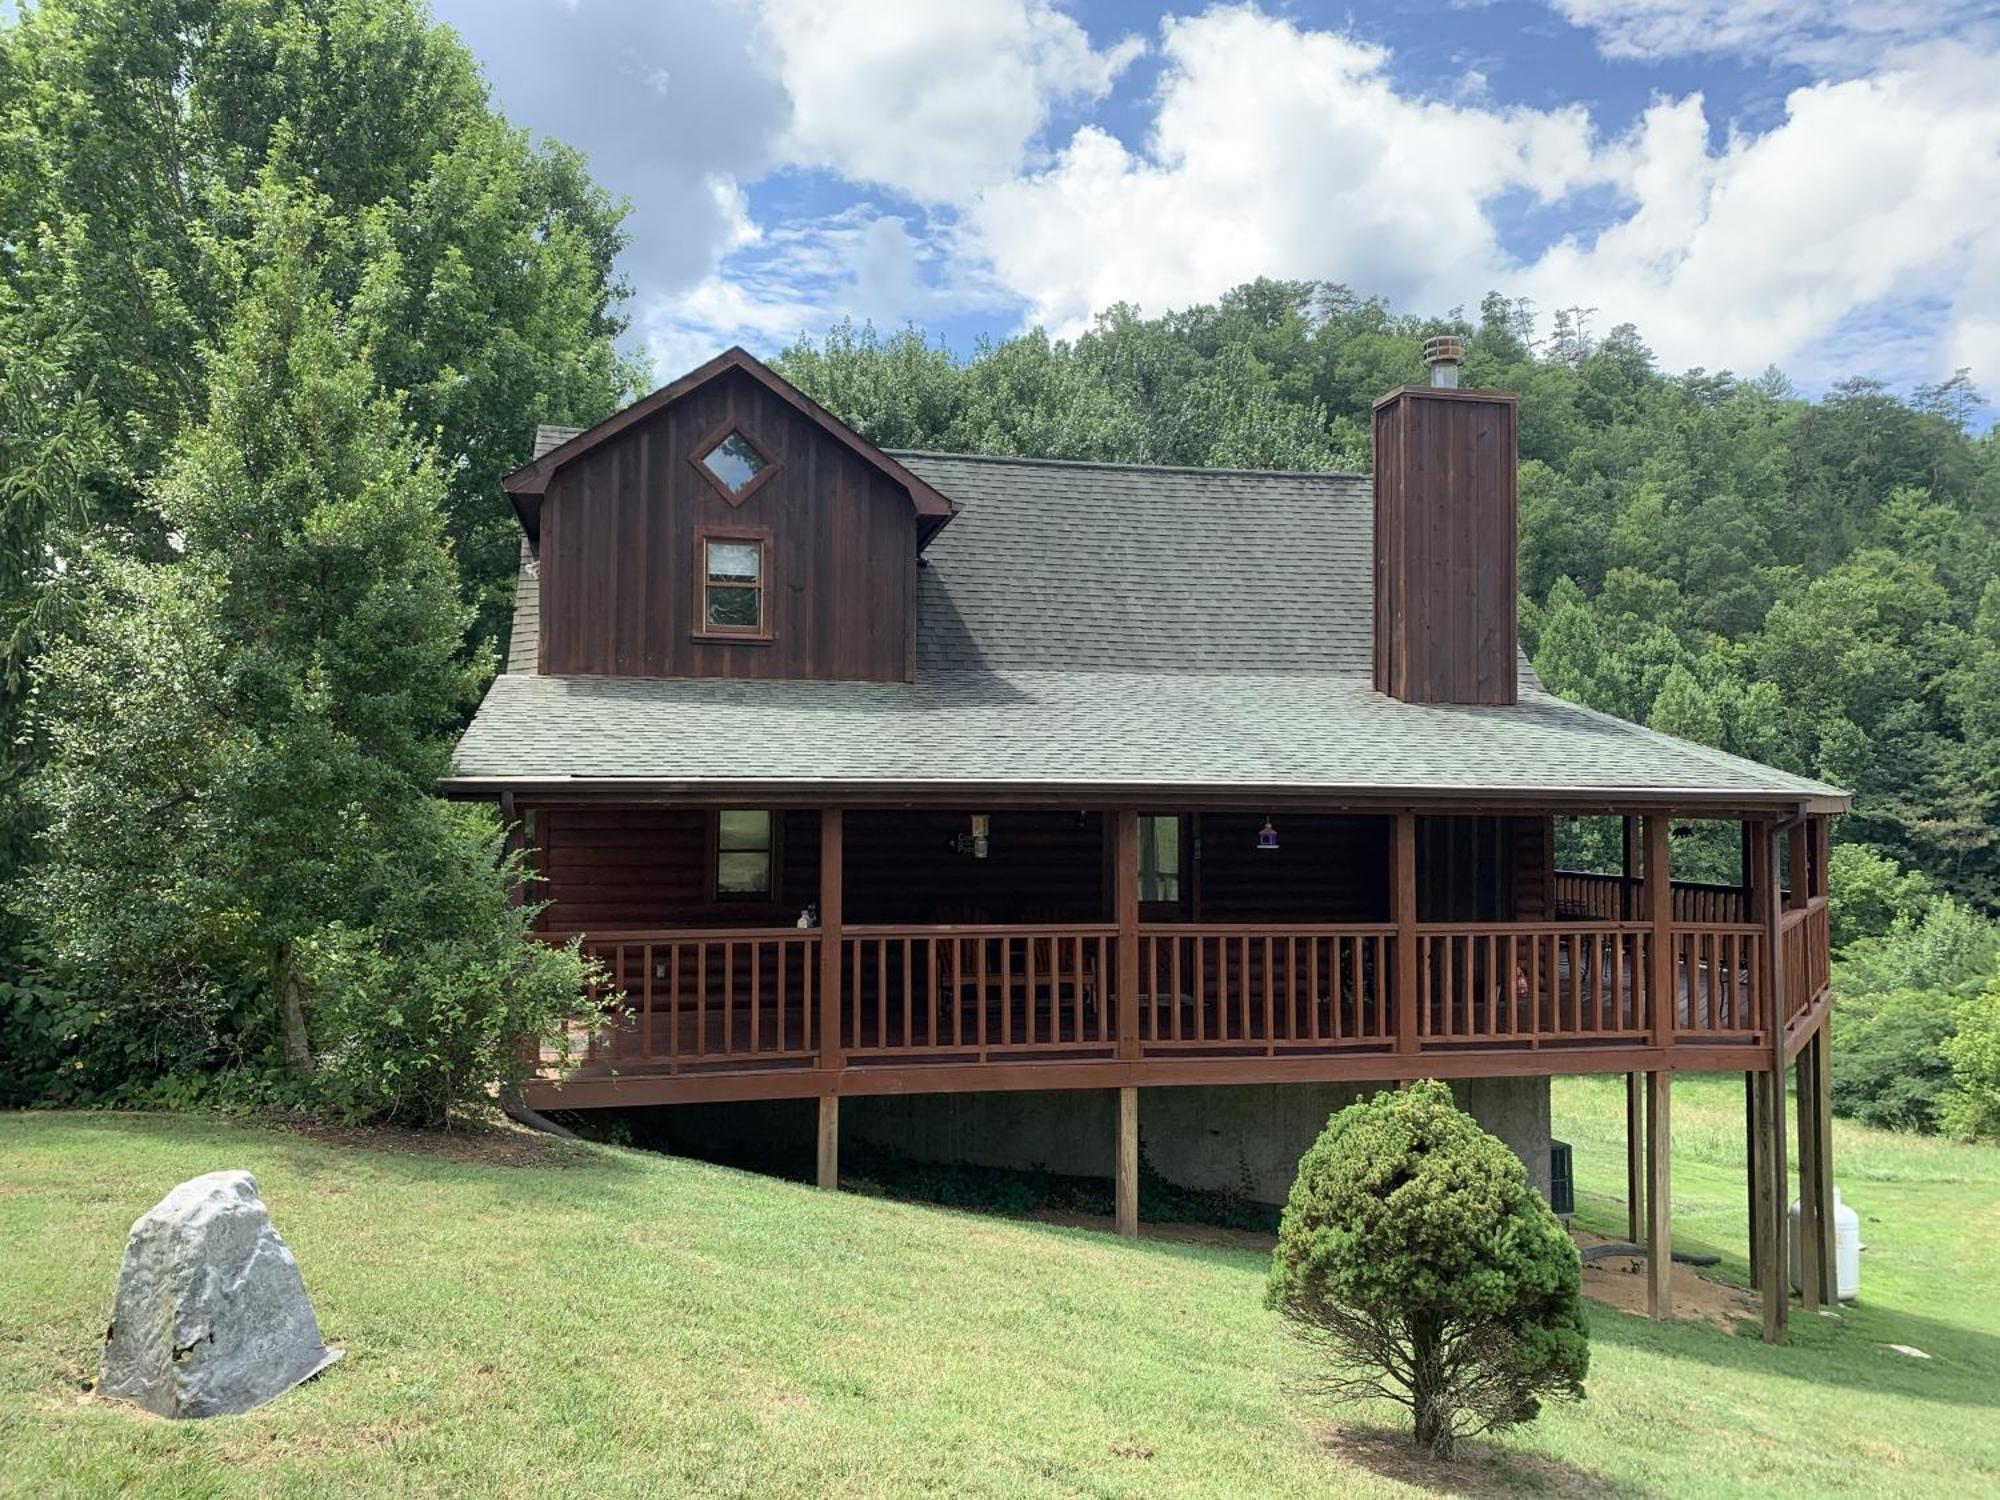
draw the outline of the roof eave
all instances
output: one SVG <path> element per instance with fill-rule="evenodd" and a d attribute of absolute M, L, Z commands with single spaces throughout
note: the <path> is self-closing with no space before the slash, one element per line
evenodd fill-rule
<path fill-rule="evenodd" d="M 966 806 L 970 801 L 991 806 L 1170 806 L 1177 802 L 1256 809 L 1370 808 L 1611 814 L 1644 811 L 1772 816 L 1845 813 L 1852 807 L 1849 794 L 1706 788 L 1573 786 L 1540 788 L 1105 782 L 880 781 L 843 779 L 683 778 L 522 775 L 455 775 L 439 781 L 440 794 L 456 798 L 494 798 L 502 793 L 555 800 L 721 802 L 751 798 L 772 806 L 814 806 L 844 803 Z"/>

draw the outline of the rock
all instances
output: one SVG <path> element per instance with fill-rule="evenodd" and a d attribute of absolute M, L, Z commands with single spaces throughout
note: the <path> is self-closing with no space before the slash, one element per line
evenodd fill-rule
<path fill-rule="evenodd" d="M 185 1181 L 134 1223 L 126 1244 L 98 1384 L 99 1395 L 127 1399 L 163 1417 L 196 1418 L 247 1412 L 290 1389 L 339 1359 L 343 1351 L 325 1346 L 295 1258 L 271 1224 L 252 1175 L 227 1170 Z"/>
<path fill-rule="evenodd" d="M 1896 1343 L 1889 1343 L 1883 1347 L 1906 1357 L 1927 1360 L 1932 1357 L 1926 1352 L 1912 1346 Z"/>

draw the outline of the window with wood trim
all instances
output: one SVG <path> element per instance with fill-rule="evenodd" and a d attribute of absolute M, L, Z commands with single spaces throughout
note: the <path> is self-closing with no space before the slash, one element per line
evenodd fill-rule
<path fill-rule="evenodd" d="M 696 538 L 696 635 L 704 638 L 767 641 L 771 638 L 769 578 L 770 541 L 768 533 L 750 530 L 700 530 Z"/>
<path fill-rule="evenodd" d="M 774 899 L 775 845 L 773 814 L 767 810 L 720 810 L 715 815 L 713 846 L 713 889 L 716 901 L 769 901 Z"/>

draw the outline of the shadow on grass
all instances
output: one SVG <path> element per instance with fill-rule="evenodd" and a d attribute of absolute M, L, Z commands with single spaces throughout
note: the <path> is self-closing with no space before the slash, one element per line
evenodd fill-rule
<path fill-rule="evenodd" d="M 263 1115 L 238 1118 L 188 1113 L 121 1111 L 27 1112 L 15 1117 L 35 1133 L 34 1148 L 117 1164 L 147 1174 L 152 1164 L 121 1149 L 124 1144 L 142 1141 L 178 1157 L 168 1172 L 176 1180 L 218 1169 L 279 1170 L 307 1181 L 357 1172 L 409 1182 L 448 1184 L 455 1193 L 477 1192 L 498 1206 L 545 1200 L 552 1188 L 566 1195 L 619 1198 L 644 1179 L 641 1159 L 511 1125 L 471 1123 L 449 1130 L 341 1126 L 301 1117 Z"/>
<path fill-rule="evenodd" d="M 1413 1445 L 1407 1432 L 1378 1426 L 1350 1425 L 1325 1429 L 1317 1435 L 1321 1447 L 1345 1463 L 1434 1495 L 1464 1497 L 1470 1500 L 1527 1495 L 1563 1497 L 1648 1496 L 1659 1492 L 1622 1485 L 1600 1473 L 1537 1454 L 1516 1452 L 1490 1440 L 1462 1440 L 1455 1461 L 1437 1461 Z"/>

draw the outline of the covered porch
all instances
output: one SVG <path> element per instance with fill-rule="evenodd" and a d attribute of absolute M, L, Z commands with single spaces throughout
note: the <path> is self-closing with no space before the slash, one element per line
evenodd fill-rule
<path fill-rule="evenodd" d="M 1098 1079 L 1110 1063 L 1157 1081 L 1331 1079 L 1698 1067 L 1757 1070 L 1810 1029 L 1825 1005 L 1825 816 L 1741 819 L 1743 862 L 1734 883 L 1672 880 L 1672 813 L 1629 814 L 1621 873 L 1558 869 L 1556 814 L 1216 808 L 1186 811 L 627 808 L 538 808 L 534 833 L 546 935 L 579 937 L 623 998 L 624 1017 L 579 1038 L 584 1064 L 562 1091 L 570 1105 L 770 1094 L 792 1072 L 798 1092 L 818 1092 L 828 1074 L 883 1073 L 874 1086 L 907 1090 L 1065 1086 L 1058 1072 Z"/>

